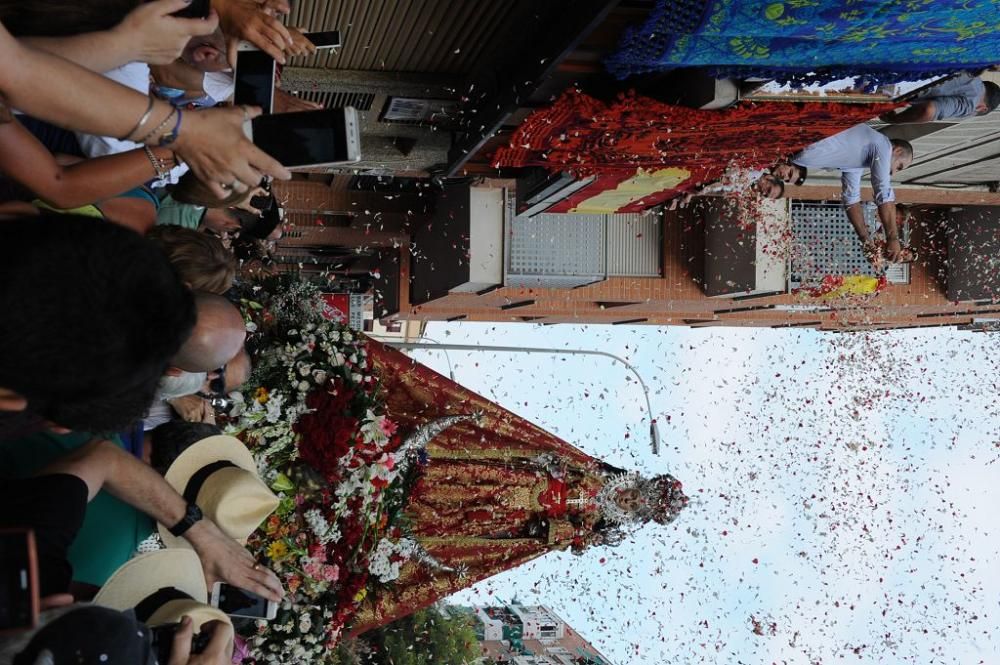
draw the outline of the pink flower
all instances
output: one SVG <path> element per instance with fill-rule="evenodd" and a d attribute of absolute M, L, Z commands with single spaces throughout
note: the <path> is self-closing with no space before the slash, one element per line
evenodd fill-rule
<path fill-rule="evenodd" d="M 395 434 L 398 429 L 398 425 L 392 421 L 387 418 L 383 418 L 380 423 L 380 428 L 383 433 L 387 438 L 391 438 Z"/>
<path fill-rule="evenodd" d="M 249 658 L 249 647 L 246 641 L 240 635 L 236 634 L 234 637 L 234 649 L 233 649 L 231 662 L 236 665 L 238 665 Z"/>

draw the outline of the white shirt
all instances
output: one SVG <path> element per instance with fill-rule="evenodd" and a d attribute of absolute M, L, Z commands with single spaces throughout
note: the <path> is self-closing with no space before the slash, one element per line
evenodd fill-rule
<path fill-rule="evenodd" d="M 85 156 L 92 158 L 126 152 L 142 147 L 142 144 L 120 139 L 77 132 L 76 137 Z M 144 95 L 150 95 L 150 69 L 145 63 L 132 62 L 105 73 L 104 76 Z M 167 184 L 175 184 L 182 175 L 188 171 L 188 166 L 183 164 L 171 169 L 169 178 L 151 183 L 155 187 L 161 187 Z M 151 117 L 143 129 L 148 132 L 160 122 L 162 118 Z"/>
<path fill-rule="evenodd" d="M 841 170 L 842 176 L 842 201 L 845 206 L 860 202 L 861 180 L 865 170 L 869 170 L 876 204 L 881 205 L 895 200 L 891 182 L 892 143 L 888 138 L 866 124 L 859 124 L 854 127 L 810 145 L 791 158 L 792 163 L 811 169 Z"/>

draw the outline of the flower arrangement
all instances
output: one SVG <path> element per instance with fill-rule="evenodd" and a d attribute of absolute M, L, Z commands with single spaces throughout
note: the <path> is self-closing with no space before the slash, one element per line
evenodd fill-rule
<path fill-rule="evenodd" d="M 386 584 L 398 577 L 400 565 L 420 549 L 392 524 L 416 469 L 403 458 L 397 425 L 386 417 L 378 381 L 367 360 L 366 339 L 336 323 L 324 320 L 318 288 L 305 282 L 280 280 L 254 286 L 242 301 L 255 356 L 255 368 L 231 416 L 228 431 L 240 437 L 255 455 L 262 476 L 281 499 L 278 509 L 250 539 L 247 545 L 259 559 L 268 561 L 288 592 L 275 620 L 256 624 L 256 633 L 247 636 L 247 663 L 324 662 L 324 654 L 332 647 L 368 592 L 369 584 Z"/>

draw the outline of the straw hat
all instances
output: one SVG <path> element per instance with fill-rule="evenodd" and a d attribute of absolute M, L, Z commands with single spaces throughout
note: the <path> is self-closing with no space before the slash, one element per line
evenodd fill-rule
<path fill-rule="evenodd" d="M 242 442 L 232 436 L 219 435 L 206 438 L 190 446 L 176 458 L 164 474 L 167 482 L 192 503 L 197 504 L 207 518 L 213 520 L 225 534 L 244 544 L 251 534 L 278 507 L 279 499 L 259 477 L 253 456 Z M 167 547 L 191 547 L 185 539 L 174 537 L 165 525 L 159 524 L 158 528 L 161 539 Z"/>
<path fill-rule="evenodd" d="M 201 625 L 209 621 L 231 622 L 228 616 L 218 609 L 208 605 L 208 592 L 200 560 L 195 552 L 185 549 L 167 549 L 140 555 L 127 562 L 114 573 L 99 591 L 93 600 L 95 604 L 122 611 L 134 609 L 139 620 L 150 626 L 179 622 L 184 615 L 192 619 L 195 632 L 199 631 Z"/>

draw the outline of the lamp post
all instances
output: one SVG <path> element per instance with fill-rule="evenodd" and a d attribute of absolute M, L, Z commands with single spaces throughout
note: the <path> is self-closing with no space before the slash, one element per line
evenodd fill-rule
<path fill-rule="evenodd" d="M 417 350 L 421 349 L 449 351 L 490 351 L 506 353 L 531 353 L 575 355 L 603 356 L 621 364 L 631 371 L 638 381 L 644 393 L 650 425 L 650 433 L 652 450 L 655 455 L 660 453 L 660 438 L 657 424 L 654 417 L 648 389 L 641 376 L 634 366 L 618 356 L 607 352 L 592 350 L 502 346 L 453 344 L 443 344 L 439 343 L 429 344 L 417 342 L 401 342 L 387 341 L 386 344 L 400 350 Z"/>

